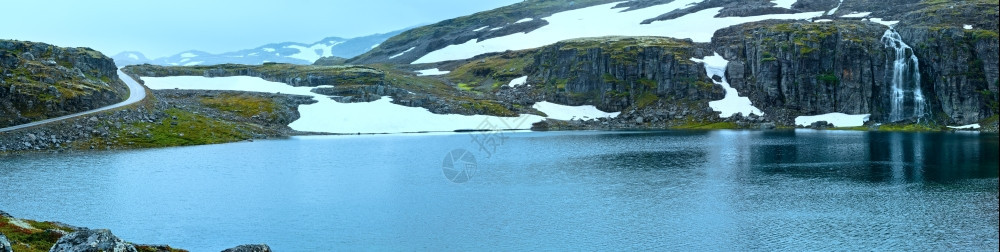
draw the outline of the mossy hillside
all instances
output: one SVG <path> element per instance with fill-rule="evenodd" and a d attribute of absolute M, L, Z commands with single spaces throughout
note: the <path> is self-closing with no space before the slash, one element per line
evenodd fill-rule
<path fill-rule="evenodd" d="M 98 149 L 119 149 L 165 147 L 226 143 L 251 139 L 251 135 L 242 129 L 250 127 L 253 131 L 261 128 L 250 125 L 225 121 L 211 118 L 180 109 L 170 109 L 165 112 L 168 117 L 159 122 L 137 122 L 117 128 L 106 138 L 95 138 L 90 141 L 78 143 L 78 149 L 85 149 L 92 146 Z"/>
<path fill-rule="evenodd" d="M 392 37 L 383 42 L 376 48 L 349 60 L 350 63 L 371 63 L 376 60 L 386 60 L 390 56 L 414 47 L 421 51 L 428 52 L 443 48 L 447 45 L 464 43 L 478 34 L 474 30 L 483 26 L 500 27 L 512 24 L 521 19 L 529 17 L 546 17 L 558 12 L 608 3 L 619 2 L 615 0 L 575 0 L 571 1 L 559 0 L 527 0 L 510 5 L 469 15 L 446 20 L 430 25 L 415 28 Z M 478 33 L 491 33 L 493 37 L 521 31 L 517 30 L 502 29 L 493 33 L 487 29 Z M 523 23 L 517 25 L 533 25 Z M 407 54 L 400 58 L 407 58 Z"/>
<path fill-rule="evenodd" d="M 468 87 L 469 91 L 474 90 L 480 92 L 494 92 L 504 85 L 506 85 L 513 79 L 528 75 L 527 68 L 531 65 L 534 55 L 534 50 L 523 50 L 525 51 L 509 52 L 503 53 L 496 55 L 472 59 L 467 63 L 459 66 L 445 76 L 448 80 L 461 86 Z"/>
<path fill-rule="evenodd" d="M 965 0 L 961 1 L 943 0 L 922 0 L 914 6 L 915 10 L 909 12 L 903 15 L 902 20 L 906 21 L 900 25 L 911 27 L 927 27 L 935 30 L 951 28 L 961 28 L 965 25 L 971 25 L 976 28 L 991 32 L 992 37 L 996 37 L 996 31 L 998 28 L 998 11 L 1000 11 L 1000 4 L 995 0 Z"/>
<path fill-rule="evenodd" d="M 272 100 L 267 98 L 226 93 L 218 96 L 200 98 L 199 101 L 208 106 L 219 110 L 233 113 L 246 118 L 252 118 L 261 116 L 268 117 L 265 119 L 272 120 L 276 119 L 274 113 L 279 105 Z"/>

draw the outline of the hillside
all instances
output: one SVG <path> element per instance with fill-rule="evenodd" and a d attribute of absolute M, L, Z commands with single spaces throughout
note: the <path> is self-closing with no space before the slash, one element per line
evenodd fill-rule
<path fill-rule="evenodd" d="M 97 108 L 123 101 L 128 95 L 128 90 L 124 82 L 119 79 L 114 61 L 97 51 L 87 48 L 63 48 L 47 44 L 23 41 L 0 40 L 0 127 L 15 125 L 48 118 L 56 117 Z"/>

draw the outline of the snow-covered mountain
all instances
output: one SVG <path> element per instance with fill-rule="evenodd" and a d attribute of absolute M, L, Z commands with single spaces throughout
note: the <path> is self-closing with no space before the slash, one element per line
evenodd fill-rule
<path fill-rule="evenodd" d="M 175 66 L 208 65 L 229 63 L 244 64 L 260 64 L 269 62 L 303 64 L 311 64 L 323 57 L 333 57 L 350 58 L 361 54 L 370 50 L 388 38 L 398 34 L 402 31 L 396 31 L 386 33 L 354 38 L 329 37 L 317 42 L 309 44 L 290 42 L 268 44 L 254 48 L 216 54 L 195 50 L 186 51 L 170 56 L 149 60 L 141 53 L 132 51 L 119 53 L 113 57 L 119 66 L 147 63 L 158 65 Z"/>

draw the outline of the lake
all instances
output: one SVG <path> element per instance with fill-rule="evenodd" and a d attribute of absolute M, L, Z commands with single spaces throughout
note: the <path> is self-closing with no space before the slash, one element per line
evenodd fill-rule
<path fill-rule="evenodd" d="M 217 251 L 240 244 L 267 243 L 277 251 L 382 250 L 518 250 L 540 248 L 562 250 L 998 250 L 998 138 L 996 134 L 958 133 L 897 133 L 799 130 L 777 131 L 724 131 L 594 132 L 479 132 L 469 133 L 294 137 L 289 139 L 161 149 L 23 155 L 0 158 L 0 208 L 20 218 L 57 221 L 93 228 L 108 228 L 127 241 L 170 245 L 194 251 Z"/>

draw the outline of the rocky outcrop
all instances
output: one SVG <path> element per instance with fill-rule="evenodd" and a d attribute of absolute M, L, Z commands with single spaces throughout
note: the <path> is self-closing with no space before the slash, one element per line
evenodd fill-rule
<path fill-rule="evenodd" d="M 113 235 L 110 230 L 104 229 L 97 229 L 93 230 L 87 229 L 83 229 L 66 235 L 59 239 L 56 243 L 50 250 L 50 252 L 97 252 L 101 251 L 126 252 L 137 252 L 136 248 L 131 244 L 124 241 Z"/>
<path fill-rule="evenodd" d="M 7 238 L 3 233 L 0 233 L 0 252 L 12 252 L 12 248 L 11 244 Z"/>
<path fill-rule="evenodd" d="M 536 89 L 541 90 L 545 100 L 562 104 L 575 105 L 591 104 L 604 111 L 621 111 L 628 107 L 635 106 L 642 107 L 661 98 L 672 100 L 698 100 L 721 99 L 724 94 L 721 88 L 708 80 L 703 66 L 690 60 L 693 57 L 702 58 L 706 52 L 696 47 L 690 40 L 682 40 L 654 37 L 606 37 L 602 38 L 578 39 L 565 41 L 539 49 L 529 70 L 528 82 L 535 84 Z"/>
<path fill-rule="evenodd" d="M 221 252 L 270 252 L 272 251 L 267 244 L 255 244 L 253 245 L 242 245 L 224 250 Z"/>
<path fill-rule="evenodd" d="M 127 87 L 118 77 L 114 61 L 100 53 L 88 48 L 63 48 L 46 44 L 22 41 L 0 40 L 0 127 L 14 125 L 84 111 L 120 102 L 128 95 Z"/>

